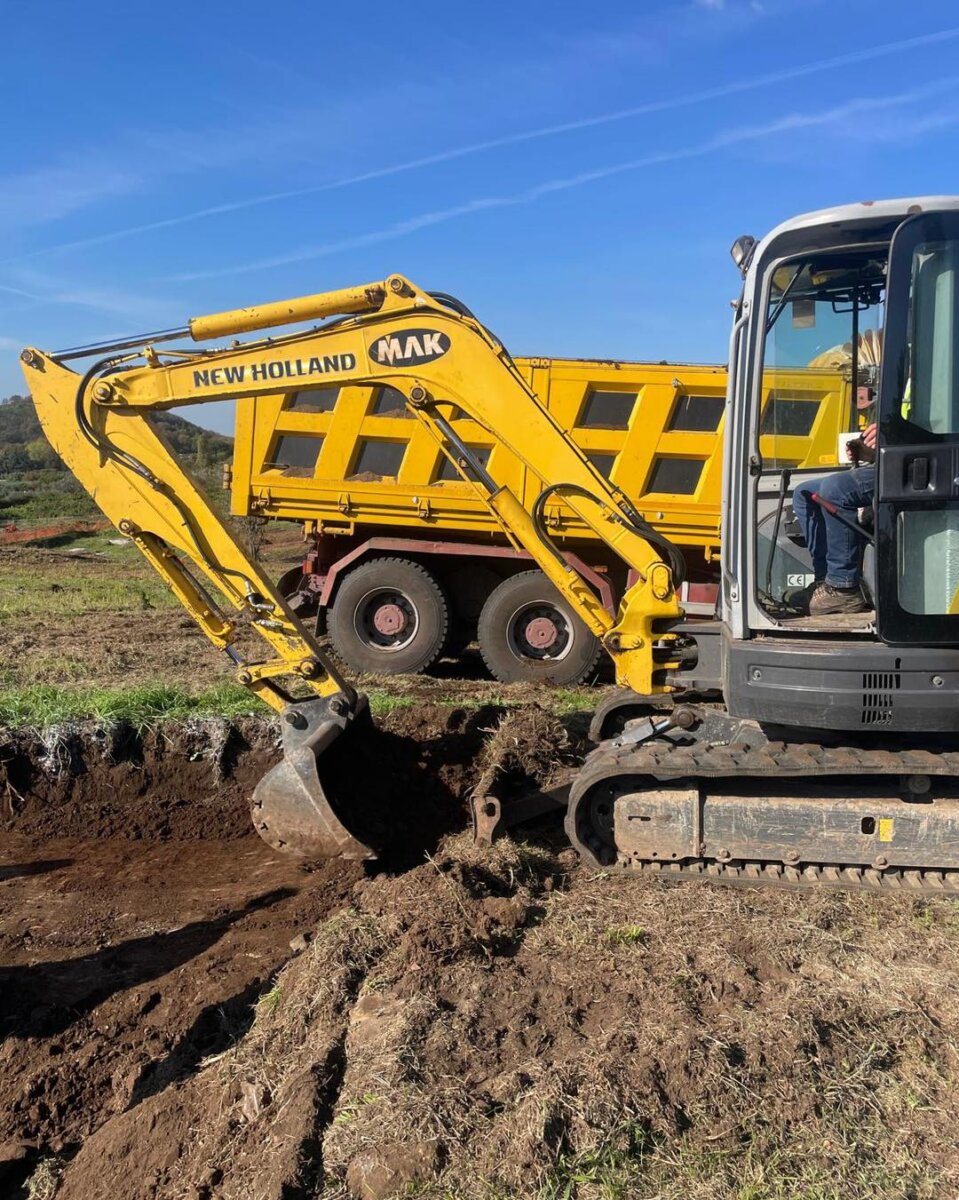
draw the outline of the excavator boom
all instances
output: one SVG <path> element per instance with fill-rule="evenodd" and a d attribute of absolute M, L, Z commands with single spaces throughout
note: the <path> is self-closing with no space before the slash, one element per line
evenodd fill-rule
<path fill-rule="evenodd" d="M 282 715 L 284 759 L 260 783 L 253 798 L 256 828 L 270 844 L 308 858 L 373 856 L 374 850 L 353 832 L 341 799 L 326 794 L 321 769 L 327 749 L 366 712 L 365 700 L 345 681 L 230 530 L 148 418 L 152 412 L 196 403 L 288 393 L 306 385 L 363 383 L 394 387 L 481 497 L 516 548 L 525 549 L 612 655 L 619 682 L 641 694 L 667 692 L 666 672 L 679 668 L 668 627 L 682 615 L 676 596 L 683 559 L 597 471 L 535 397 L 499 343 L 472 315 L 447 297 L 435 298 L 399 275 L 379 283 L 193 319 L 182 329 L 54 354 L 24 349 L 22 363 L 41 423 L 53 447 L 119 530 L 132 539 L 215 646 L 230 655 L 241 682 Z M 550 541 L 541 515 L 546 499 L 564 503 L 622 557 L 635 580 L 614 616 Z M 530 513 L 511 490 L 495 481 L 458 438 L 448 420 L 457 407 L 493 433 L 538 478 L 550 481 Z M 312 329 L 214 350 L 160 349 L 158 343 L 189 337 L 197 342 L 326 317 L 334 319 Z M 249 661 L 237 651 L 237 635 L 245 624 L 262 637 L 272 653 L 264 661 Z M 102 356 L 81 376 L 64 363 L 95 352 Z"/>

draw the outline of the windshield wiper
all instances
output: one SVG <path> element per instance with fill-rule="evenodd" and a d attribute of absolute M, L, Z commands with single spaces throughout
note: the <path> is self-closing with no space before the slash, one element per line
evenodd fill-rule
<path fill-rule="evenodd" d="M 796 271 L 783 290 L 776 307 L 767 319 L 766 328 L 766 334 L 768 334 L 780 317 L 787 301 L 800 275 L 805 268 L 806 262 L 802 262 L 797 265 Z"/>

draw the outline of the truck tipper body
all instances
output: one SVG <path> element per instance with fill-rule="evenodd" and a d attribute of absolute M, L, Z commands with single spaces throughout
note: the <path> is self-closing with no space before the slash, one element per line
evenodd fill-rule
<path fill-rule="evenodd" d="M 303 562 L 283 577 L 282 588 L 300 611 L 317 609 L 320 625 L 337 638 L 333 610 L 344 603 L 366 607 L 340 616 L 340 651 L 356 670 L 423 670 L 432 664 L 409 653 L 415 623 L 428 624 L 430 603 L 408 595 L 409 563 L 441 593 L 447 629 L 441 650 L 453 654 L 475 640 L 485 604 L 502 579 L 530 568 L 529 554 L 513 544 L 472 482 L 443 451 L 428 425 L 418 420 L 399 393 L 388 387 L 311 385 L 265 397 L 237 400 L 236 446 L 230 481 L 234 514 L 302 522 L 306 545 Z M 527 358 L 514 361 L 536 396 L 601 473 L 630 500 L 646 521 L 682 549 L 689 569 L 684 598 L 687 612 L 708 613 L 714 604 L 722 489 L 722 444 L 727 374 L 722 366 L 563 359 Z M 850 384 L 841 369 L 810 369 L 766 372 L 759 441 L 765 467 L 836 466 L 838 435 L 858 427 Z M 612 610 L 631 580 L 594 533 L 558 499 L 546 501 L 541 517 L 552 541 L 588 576 Z M 445 413 L 450 425 L 487 472 L 531 507 L 547 482 L 531 475 L 508 444 L 450 405 Z M 517 647 L 516 662 L 491 666 L 500 678 L 541 678 L 548 653 L 528 659 L 526 643 Z M 585 668 L 553 660 L 545 677 L 557 683 L 572 682 Z M 345 602 L 344 582 L 363 567 L 368 590 L 352 587 Z M 536 627 L 542 641 L 554 636 L 549 612 Z"/>

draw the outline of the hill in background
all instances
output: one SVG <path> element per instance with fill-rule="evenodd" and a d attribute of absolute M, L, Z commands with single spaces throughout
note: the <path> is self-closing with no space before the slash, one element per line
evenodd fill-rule
<path fill-rule="evenodd" d="M 99 511 L 87 494 L 63 464 L 43 435 L 33 404 L 29 397 L 14 395 L 0 401 L 0 523 L 69 518 L 84 518 L 97 515 Z M 233 455 L 233 439 L 203 429 L 172 413 L 162 412 L 151 415 L 151 421 L 170 443 L 178 458 L 200 473 L 209 470 L 217 472 L 220 465 Z"/>

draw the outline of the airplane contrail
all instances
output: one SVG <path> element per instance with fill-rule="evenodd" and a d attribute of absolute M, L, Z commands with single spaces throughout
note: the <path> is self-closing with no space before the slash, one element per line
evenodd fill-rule
<path fill-rule="evenodd" d="M 297 198 L 345 188 L 452 161 L 492 150 L 699 104 L 927 46 L 959 38 L 958 26 L 846 53 L 747 79 L 739 80 L 674 97 L 472 143 L 308 187 L 265 193 L 199 209 L 183 214 L 47 247 L 3 260 L 0 266 L 76 249 L 87 248 L 208 218 Z"/>
<path fill-rule="evenodd" d="M 671 149 L 540 183 L 515 194 L 472 199 L 449 208 L 419 214 L 383 228 L 332 242 L 301 246 L 289 252 L 222 268 L 182 273 L 168 277 L 169 282 L 187 282 L 233 275 L 305 261 L 390 240 L 429 226 L 492 209 L 525 205 L 546 196 L 635 170 L 704 156 L 734 145 L 784 133 L 821 126 L 867 113 L 896 107 L 946 91 L 959 85 L 959 76 L 942 78 L 920 88 L 888 96 L 858 98 L 819 112 L 789 114 L 764 124 L 721 130 L 705 141 L 690 146 Z M 939 123 L 959 121 L 957 113 L 939 118 Z"/>

